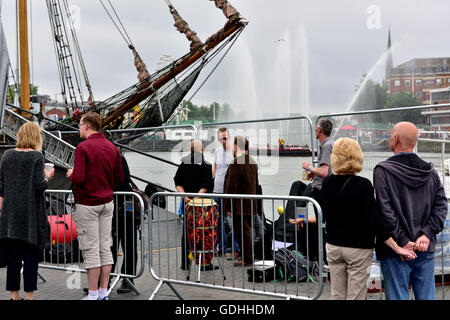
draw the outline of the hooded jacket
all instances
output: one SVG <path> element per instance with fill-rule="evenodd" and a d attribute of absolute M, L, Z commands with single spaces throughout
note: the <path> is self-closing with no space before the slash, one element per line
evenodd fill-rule
<path fill-rule="evenodd" d="M 396 253 L 383 242 L 391 237 L 401 246 L 406 245 L 409 241 L 414 242 L 424 233 L 430 241 L 428 252 L 434 252 L 437 234 L 442 231 L 448 210 L 448 204 L 444 189 L 439 177 L 432 164 L 424 161 L 413 153 L 404 153 L 396 155 L 385 161 L 379 163 L 374 170 L 374 185 L 376 193 L 376 201 L 378 206 L 380 219 L 376 248 L 377 259 L 384 259 L 395 257 Z"/>

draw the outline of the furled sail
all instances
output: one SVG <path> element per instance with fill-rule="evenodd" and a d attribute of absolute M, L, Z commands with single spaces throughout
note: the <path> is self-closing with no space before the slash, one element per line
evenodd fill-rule
<path fill-rule="evenodd" d="M 141 81 L 149 77 L 150 75 L 145 64 L 136 50 L 133 45 L 129 45 L 129 47 L 132 51 L 134 56 L 134 63 L 136 68 L 138 72 L 138 77 L 139 81 Z"/>
<path fill-rule="evenodd" d="M 190 28 L 187 22 L 183 19 L 182 19 L 180 15 L 174 7 L 169 3 L 169 8 L 172 15 L 175 21 L 174 25 L 180 33 L 184 33 L 185 34 L 187 39 L 191 42 L 190 49 L 192 50 L 201 45 L 203 45 L 201 41 L 198 37 L 196 32 Z"/>

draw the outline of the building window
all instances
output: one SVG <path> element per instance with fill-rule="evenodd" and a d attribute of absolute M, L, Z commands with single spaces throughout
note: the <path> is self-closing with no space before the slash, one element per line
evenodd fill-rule
<path fill-rule="evenodd" d="M 422 92 L 421 91 L 417 91 L 415 94 L 416 98 L 420 99 L 422 96 Z"/>
<path fill-rule="evenodd" d="M 394 86 L 397 87 L 401 86 L 400 85 L 400 80 L 395 80 L 394 82 Z"/>
<path fill-rule="evenodd" d="M 417 80 L 416 81 L 416 86 L 421 86 L 421 80 L 419 79 Z"/>
<path fill-rule="evenodd" d="M 430 95 L 432 95 L 432 101 L 435 102 L 439 101 L 440 99 L 440 93 L 438 92 L 434 92 Z"/>
<path fill-rule="evenodd" d="M 405 85 L 406 87 L 410 87 L 411 85 L 411 81 L 409 80 L 405 80 Z"/>
<path fill-rule="evenodd" d="M 447 78 L 447 83 L 450 83 L 450 78 Z"/>
<path fill-rule="evenodd" d="M 443 79 L 439 78 L 437 79 L 436 80 L 436 85 L 441 85 L 442 84 L 442 80 Z"/>

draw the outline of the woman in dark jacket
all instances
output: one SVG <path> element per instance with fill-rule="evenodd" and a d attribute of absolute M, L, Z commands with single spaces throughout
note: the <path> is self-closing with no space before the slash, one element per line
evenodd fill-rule
<path fill-rule="evenodd" d="M 326 251 L 331 277 L 331 299 L 348 300 L 360 300 L 365 299 L 367 291 L 367 281 L 369 277 L 372 261 L 375 241 L 376 209 L 373 186 L 369 180 L 357 175 L 363 168 L 363 154 L 357 141 L 349 138 L 341 138 L 335 142 L 331 156 L 333 175 L 329 176 L 323 181 L 322 190 L 322 199 L 321 203 L 326 224 Z"/>
<path fill-rule="evenodd" d="M 53 177 L 54 169 L 44 170 L 44 157 L 41 152 L 42 146 L 42 139 L 39 126 L 35 123 L 26 123 L 20 128 L 15 149 L 7 150 L 3 155 L 0 165 L 0 246 L 7 258 L 7 279 L 6 290 L 11 292 L 11 300 L 20 300 L 19 292 L 20 288 L 20 275 L 23 261 L 24 290 L 26 294 L 26 299 L 31 300 L 37 287 L 38 262 L 42 260 L 42 254 L 46 244 L 48 223 L 45 208 L 44 192 L 47 188 L 49 179 Z"/>

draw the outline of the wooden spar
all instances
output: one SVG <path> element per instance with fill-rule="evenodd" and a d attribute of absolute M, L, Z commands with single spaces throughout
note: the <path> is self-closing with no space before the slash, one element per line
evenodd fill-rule
<path fill-rule="evenodd" d="M 19 6 L 19 31 L 20 53 L 20 81 L 21 85 L 20 90 L 20 102 L 21 108 L 27 111 L 30 111 L 30 84 L 28 42 L 28 33 L 27 10 L 27 0 L 18 0 Z M 24 113 L 23 116 L 29 118 L 29 114 Z"/>
<path fill-rule="evenodd" d="M 130 99 L 126 101 L 109 115 L 106 116 L 103 121 L 103 127 L 104 127 L 129 110 L 148 97 L 159 89 L 177 75 L 185 70 L 201 58 L 212 49 L 236 31 L 243 27 L 248 22 L 240 20 L 233 24 L 232 24 L 221 33 L 203 45 L 203 47 L 176 64 L 174 66 L 171 70 L 159 78 L 154 80 L 152 85 L 148 88 L 141 91 Z"/>

